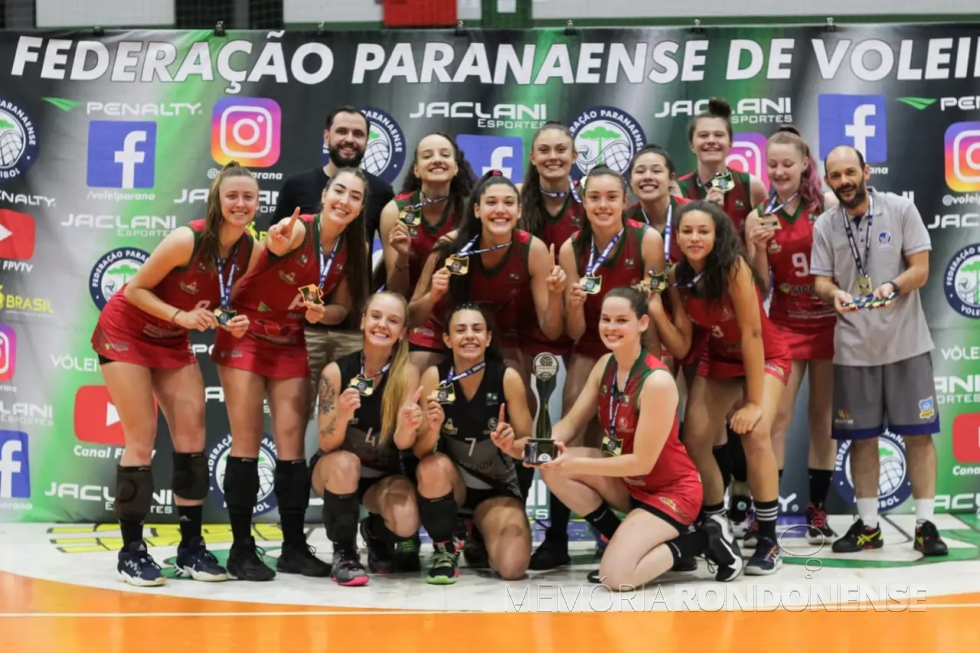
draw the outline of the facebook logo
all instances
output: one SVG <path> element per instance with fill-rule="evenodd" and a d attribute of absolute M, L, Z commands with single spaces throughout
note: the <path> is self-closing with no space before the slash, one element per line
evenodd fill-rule
<path fill-rule="evenodd" d="M 881 163 L 887 161 L 886 101 L 884 95 L 854 95 L 822 94 L 818 97 L 819 118 L 820 157 L 825 158 L 833 148 L 842 145 L 852 146 L 863 154 L 867 163 Z"/>
<path fill-rule="evenodd" d="M 5 431 L 0 431 L 0 499 L 23 498 L 30 498 L 30 483 L 28 441 L 28 436 L 25 432 Z"/>
<path fill-rule="evenodd" d="M 521 183 L 523 178 L 523 166 L 524 162 L 523 147 L 523 138 L 517 137 L 474 135 L 464 134 L 458 136 L 457 143 L 478 176 L 485 174 L 492 170 L 499 170 L 508 178 L 515 183 Z"/>
<path fill-rule="evenodd" d="M 89 126 L 87 169 L 87 183 L 89 187 L 130 189 L 154 187 L 156 142 L 156 123 L 149 121 L 92 121 Z"/>

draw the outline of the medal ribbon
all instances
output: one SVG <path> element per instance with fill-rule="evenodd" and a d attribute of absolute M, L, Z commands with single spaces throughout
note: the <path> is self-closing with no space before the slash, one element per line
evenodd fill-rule
<path fill-rule="evenodd" d="M 693 288 L 704 276 L 706 271 L 702 270 L 690 282 L 686 284 L 682 284 L 678 282 L 671 284 L 672 287 L 685 288 Z"/>
<path fill-rule="evenodd" d="M 590 249 L 590 256 L 585 271 L 586 276 L 592 277 L 597 269 L 603 265 L 607 258 L 622 236 L 625 230 L 625 226 L 610 240 L 596 261 L 595 256 L 597 249 L 595 245 L 595 240 L 593 235 L 592 245 Z"/>
<path fill-rule="evenodd" d="M 480 237 L 479 233 L 470 240 L 468 244 L 463 247 L 455 256 L 459 258 L 463 258 L 497 250 L 498 249 L 509 247 L 512 243 L 512 241 L 502 244 L 487 248 L 471 251 L 478 241 Z"/>
<path fill-rule="evenodd" d="M 409 212 L 420 211 L 429 205 L 441 202 L 447 200 L 449 196 L 447 196 L 436 198 L 426 198 L 420 189 L 419 194 L 421 201 L 418 203 L 406 207 Z"/>
<path fill-rule="evenodd" d="M 456 381 L 460 380 L 477 373 L 486 367 L 486 362 L 483 361 L 464 371 L 454 376 L 454 367 L 451 366 L 448 373 L 447 379 L 443 381 L 440 385 L 444 387 L 451 385 Z"/>
<path fill-rule="evenodd" d="M 551 191 L 540 189 L 541 194 L 553 199 L 560 199 L 572 195 L 577 202 L 579 198 L 574 181 L 569 176 L 569 191 Z"/>
<path fill-rule="evenodd" d="M 799 190 L 787 200 L 775 207 L 776 202 L 778 202 L 778 193 L 773 192 L 766 205 L 763 215 L 770 215 L 778 211 L 790 203 L 799 195 Z"/>
<path fill-rule="evenodd" d="M 233 248 L 230 254 L 229 258 L 232 262 L 228 277 L 227 285 L 224 280 L 224 264 L 219 255 L 215 257 L 219 280 L 220 306 L 224 309 L 228 309 L 230 302 L 230 295 L 237 267 L 237 255 L 240 245 L 240 241 Z"/>
<path fill-rule="evenodd" d="M 329 273 L 339 248 L 343 236 L 338 236 L 329 257 L 324 260 L 324 251 L 321 243 L 318 243 L 318 248 L 320 267 L 319 287 L 322 291 L 326 279 Z"/>
<path fill-rule="evenodd" d="M 870 259 L 871 239 L 871 232 L 874 210 L 874 202 L 873 195 L 869 193 L 869 209 L 866 215 L 867 222 L 866 229 L 866 239 L 864 257 L 864 261 L 862 262 L 859 249 L 855 239 L 851 225 L 851 221 L 844 208 L 841 206 L 841 214 L 852 255 L 856 264 L 861 277 L 868 277 L 867 268 Z"/>
<path fill-rule="evenodd" d="M 620 399 L 621 394 L 618 389 L 617 376 L 618 366 L 614 358 L 612 368 L 612 373 L 610 381 L 610 394 L 608 406 L 609 424 L 608 434 L 610 439 L 615 441 L 616 437 L 616 419 L 618 416 L 618 411 L 621 404 Z"/>
<path fill-rule="evenodd" d="M 391 359 L 389 359 L 382 368 L 371 377 L 370 378 L 374 379 L 388 371 L 391 365 Z M 361 355 L 361 359 L 360 372 L 359 376 L 366 379 L 365 372 L 365 357 L 362 351 Z"/>

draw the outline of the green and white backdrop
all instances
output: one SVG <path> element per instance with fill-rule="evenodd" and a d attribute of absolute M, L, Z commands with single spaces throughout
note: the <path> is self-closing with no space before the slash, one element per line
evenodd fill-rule
<path fill-rule="evenodd" d="M 621 170 L 637 148 L 651 141 L 667 147 L 683 173 L 694 167 L 686 136 L 688 121 L 713 96 L 725 97 L 734 105 L 736 140 L 730 163 L 764 178 L 764 139 L 786 122 L 798 126 L 820 159 L 833 146 L 848 142 L 865 150 L 875 187 L 913 197 L 932 236 L 931 272 L 922 298 L 935 341 L 936 397 L 920 407 L 941 414 L 937 510 L 976 514 L 980 497 L 980 189 L 980 36 L 959 25 L 868 25 L 831 32 L 809 27 L 717 28 L 700 35 L 686 29 L 483 31 L 465 33 L 414 31 L 332 33 L 169 31 L 0 33 L 0 521 L 111 522 L 115 472 L 123 435 L 89 340 L 101 308 L 172 228 L 203 216 L 208 184 L 222 164 L 234 157 L 255 170 L 263 190 L 256 232 L 266 230 L 284 178 L 322 163 L 324 116 L 333 105 L 352 104 L 364 108 L 373 121 L 365 167 L 399 187 L 416 141 L 433 129 L 455 134 L 477 172 L 494 165 L 521 182 L 533 132 L 547 119 L 562 120 L 576 133 L 579 177 L 600 159 Z M 213 473 L 205 520 L 226 521 L 220 481 L 230 436 L 223 394 L 207 352 L 214 335 L 192 336 L 207 387 L 207 451 Z M 784 514 L 800 513 L 806 503 L 806 401 L 801 398 L 791 431 L 781 501 Z M 908 468 L 900 438 L 882 437 L 881 507 L 896 512 L 911 511 Z M 151 521 L 174 522 L 168 429 L 161 415 L 155 460 L 156 491 Z M 840 449 L 830 511 L 850 512 L 854 502 L 846 448 Z M 258 522 L 278 520 L 271 475 L 274 448 L 267 436 Z M 539 482 L 527 506 L 532 518 L 546 516 L 547 493 Z M 311 426 L 306 449 L 317 446 Z"/>

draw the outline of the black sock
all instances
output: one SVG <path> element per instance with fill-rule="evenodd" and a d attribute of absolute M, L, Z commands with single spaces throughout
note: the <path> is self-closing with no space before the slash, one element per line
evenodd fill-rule
<path fill-rule="evenodd" d="M 748 482 L 747 464 L 740 435 L 732 431 L 729 426 L 728 431 L 728 440 L 727 445 L 732 464 L 732 476 L 734 480 L 744 483 Z"/>
<path fill-rule="evenodd" d="M 783 475 L 783 471 L 785 471 L 781 469 L 779 470 L 778 471 L 778 479 L 781 486 L 781 482 Z"/>
<path fill-rule="evenodd" d="M 683 559 L 698 556 L 706 550 L 708 545 L 708 536 L 706 531 L 699 530 L 681 535 L 677 538 L 667 542 L 675 564 Z"/>
<path fill-rule="evenodd" d="M 274 490 L 277 500 L 284 545 L 302 547 L 306 546 L 305 515 L 309 505 L 310 489 L 310 476 L 306 460 L 277 460 L 274 481 Z"/>
<path fill-rule="evenodd" d="M 259 488 L 258 459 L 229 456 L 226 463 L 223 487 L 227 509 L 232 530 L 234 544 L 243 546 L 252 541 L 251 526 Z"/>
<path fill-rule="evenodd" d="M 833 471 L 810 468 L 808 471 L 809 475 L 809 501 L 822 510 L 826 500 L 830 485 Z"/>
<path fill-rule="evenodd" d="M 553 539 L 568 540 L 568 529 L 571 513 L 570 509 L 555 495 L 551 493 L 549 503 L 549 525 L 546 531 L 546 537 Z"/>
<path fill-rule="evenodd" d="M 756 519 L 759 526 L 759 537 L 767 537 L 773 540 L 776 540 L 776 522 L 778 514 L 778 500 L 766 501 L 755 500 L 755 505 Z"/>
<path fill-rule="evenodd" d="M 593 512 L 583 518 L 608 540 L 611 540 L 619 526 L 621 521 L 614 511 L 603 503 Z"/>
<path fill-rule="evenodd" d="M 535 472 L 535 468 L 525 467 L 522 465 L 518 465 L 516 469 L 521 496 L 526 503 L 530 490 L 534 480 Z"/>
<path fill-rule="evenodd" d="M 702 507 L 702 512 L 705 517 L 709 517 L 712 515 L 723 515 L 725 511 L 724 503 L 720 503 L 716 504 L 704 504 Z"/>
<path fill-rule="evenodd" d="M 732 474 L 732 462 L 728 446 L 722 445 L 713 447 L 713 454 L 719 468 L 724 484 L 726 491 L 730 485 Z"/>
<path fill-rule="evenodd" d="M 143 523 L 135 521 L 120 519 L 119 522 L 123 540 L 123 545 L 124 549 L 134 542 L 140 542 L 143 538 Z"/>
<path fill-rule="evenodd" d="M 356 548 L 357 527 L 360 510 L 360 504 L 356 493 L 337 495 L 324 489 L 322 515 L 327 537 L 334 545 L 336 549 L 349 551 Z"/>
<path fill-rule="evenodd" d="M 444 544 L 450 551 L 454 550 L 453 534 L 455 527 L 458 508 L 452 490 L 444 496 L 432 499 L 418 496 L 418 506 L 421 524 L 425 529 L 434 544 Z"/>
<path fill-rule="evenodd" d="M 243 543 L 247 540 L 252 537 L 251 531 L 252 523 L 252 511 L 247 512 L 240 510 L 229 510 L 229 520 L 231 525 L 234 543 Z"/>
<path fill-rule="evenodd" d="M 369 513 L 367 519 L 368 531 L 376 538 L 385 544 L 392 545 L 396 542 L 405 539 L 399 537 L 386 526 L 384 518 L 379 514 L 373 513 Z"/>
<path fill-rule="evenodd" d="M 179 524 L 181 535 L 181 545 L 187 546 L 195 539 L 201 536 L 202 524 L 203 506 L 179 506 L 178 504 L 177 509 L 179 517 Z"/>

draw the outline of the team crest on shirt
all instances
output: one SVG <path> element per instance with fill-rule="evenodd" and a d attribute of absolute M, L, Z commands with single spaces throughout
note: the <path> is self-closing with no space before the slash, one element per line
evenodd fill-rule
<path fill-rule="evenodd" d="M 628 259 L 625 259 L 625 265 L 628 267 L 632 267 L 635 263 L 634 259 L 630 258 L 626 258 Z"/>
<path fill-rule="evenodd" d="M 768 249 L 769 253 L 777 253 L 781 251 L 781 246 L 777 243 L 775 239 L 770 241 Z"/>
<path fill-rule="evenodd" d="M 489 433 L 495 431 L 498 425 L 498 418 L 492 417 L 487 421 L 487 427 Z"/>
<path fill-rule="evenodd" d="M 877 238 L 880 250 L 885 251 L 889 251 L 893 249 L 892 242 L 892 234 L 888 231 L 883 231 L 879 233 Z"/>
<path fill-rule="evenodd" d="M 304 253 L 299 256 L 297 260 L 299 265 L 302 266 L 306 266 L 309 260 L 308 254 Z"/>
<path fill-rule="evenodd" d="M 295 285 L 295 273 L 291 272 L 289 274 L 285 274 L 281 269 L 279 273 L 280 278 L 288 284 L 291 285 Z"/>
<path fill-rule="evenodd" d="M 625 394 L 622 398 L 622 404 L 628 406 L 630 402 L 630 396 Z"/>
<path fill-rule="evenodd" d="M 628 428 L 628 421 L 624 415 L 618 418 L 617 428 L 622 431 L 626 431 Z"/>
<path fill-rule="evenodd" d="M 188 294 L 194 295 L 198 294 L 199 290 L 196 282 L 189 284 L 182 282 L 181 281 L 180 286 L 183 291 Z"/>
<path fill-rule="evenodd" d="M 487 393 L 486 398 L 486 405 L 492 405 L 499 403 L 498 393 Z"/>
<path fill-rule="evenodd" d="M 931 419 L 935 416 L 934 401 L 932 397 L 930 397 L 923 399 L 918 402 L 919 410 L 920 410 L 919 417 L 920 419 L 927 420 Z"/>
<path fill-rule="evenodd" d="M 265 304 L 266 303 L 260 301 L 257 310 L 260 312 L 270 312 L 273 310 Z"/>
<path fill-rule="evenodd" d="M 455 435 L 458 433 L 458 429 L 454 427 L 453 422 L 451 417 L 447 422 L 444 423 L 442 427 L 442 431 L 449 435 Z"/>

